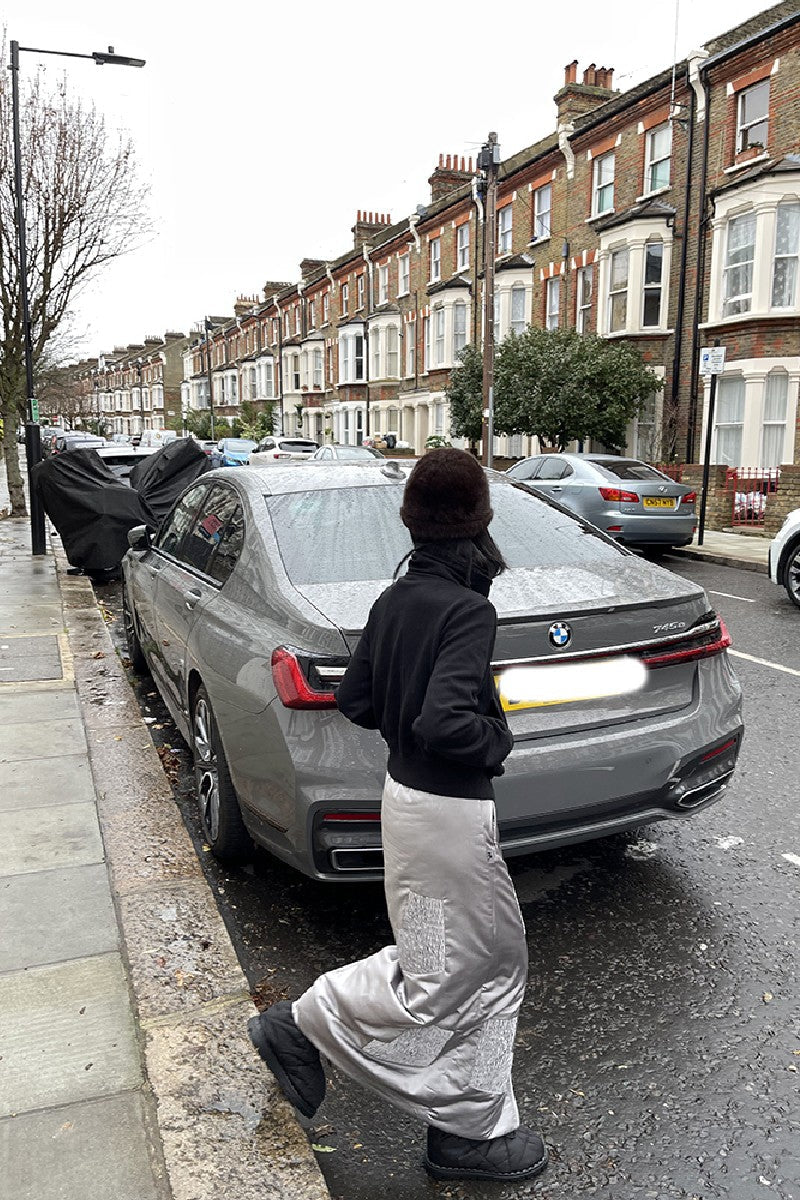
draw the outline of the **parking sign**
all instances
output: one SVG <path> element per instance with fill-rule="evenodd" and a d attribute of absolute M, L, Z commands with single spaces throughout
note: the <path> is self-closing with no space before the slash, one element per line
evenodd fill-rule
<path fill-rule="evenodd" d="M 724 370 L 726 351 L 726 347 L 719 346 L 703 347 L 700 354 L 700 374 L 704 376 L 709 376 L 722 374 Z"/>

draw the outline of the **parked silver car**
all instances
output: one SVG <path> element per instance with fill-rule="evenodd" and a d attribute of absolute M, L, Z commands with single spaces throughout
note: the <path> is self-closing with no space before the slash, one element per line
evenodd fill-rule
<path fill-rule="evenodd" d="M 408 468 L 376 459 L 362 464 L 277 464 L 270 472 L 251 468 L 208 473 L 186 490 L 154 539 L 144 527 L 133 530 L 123 567 L 126 634 L 134 668 L 148 667 L 174 718 L 192 749 L 204 835 L 219 858 L 235 861 L 248 853 L 250 837 L 307 874 L 322 880 L 373 880 L 381 874 L 380 803 L 387 754 L 379 734 L 350 725 L 335 709 L 335 691 L 371 607 L 411 544 L 398 515 Z M 490 592 L 499 617 L 494 667 L 516 744 L 495 789 L 502 850 L 510 855 L 613 833 L 659 819 L 687 816 L 718 798 L 734 768 L 741 738 L 740 690 L 725 652 L 730 639 L 700 587 L 633 555 L 599 532 L 503 474 L 491 473 L 492 533 L 511 565 Z"/>
<path fill-rule="evenodd" d="M 696 523 L 695 506 L 697 496 L 695 491 L 674 481 L 650 465 L 634 459 L 604 454 L 565 454 L 536 455 L 514 464 L 507 472 L 511 477 L 525 482 L 583 517 L 618 541 L 631 546 L 667 548 L 691 543 Z"/>

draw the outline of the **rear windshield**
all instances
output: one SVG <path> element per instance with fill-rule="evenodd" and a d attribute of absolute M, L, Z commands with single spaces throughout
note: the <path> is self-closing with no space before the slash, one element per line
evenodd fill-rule
<path fill-rule="evenodd" d="M 234 452 L 243 452 L 251 450 L 257 446 L 255 442 L 251 440 L 231 438 L 232 439 L 225 439 L 224 445 L 226 450 Z"/>
<path fill-rule="evenodd" d="M 601 469 L 611 478 L 626 480 L 648 480 L 653 479 L 662 480 L 666 478 L 662 473 L 645 463 L 635 460 L 599 459 L 593 460 L 593 465 Z"/>
<path fill-rule="evenodd" d="M 301 451 L 304 452 L 313 452 L 317 447 L 316 442 L 301 440 L 281 440 L 278 444 L 279 449 L 286 451 L 293 452 Z"/>
<path fill-rule="evenodd" d="M 363 446 L 359 447 L 338 447 L 335 452 L 338 460 L 356 460 L 370 457 L 381 458 L 385 457 L 381 453 L 370 447 Z"/>
<path fill-rule="evenodd" d="M 294 585 L 391 579 L 397 565 L 411 548 L 411 540 L 399 517 L 402 494 L 398 487 L 380 485 L 295 492 L 265 498 L 286 572 Z M 490 488 L 494 518 L 489 529 L 511 567 L 583 566 L 591 569 L 619 559 L 620 550 L 572 518 L 521 488 L 508 484 L 493 484 Z"/>

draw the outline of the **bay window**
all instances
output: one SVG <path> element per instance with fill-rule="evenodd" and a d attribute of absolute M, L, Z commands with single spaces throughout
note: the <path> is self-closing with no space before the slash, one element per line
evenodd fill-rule
<path fill-rule="evenodd" d="M 777 308 L 796 307 L 798 300 L 798 256 L 800 252 L 800 202 L 778 204 L 776 218 L 775 249 L 772 278 L 772 307 Z"/>
<path fill-rule="evenodd" d="M 723 317 L 749 312 L 752 305 L 753 279 L 756 239 L 756 214 L 749 212 L 731 219 L 728 225 L 727 236 L 727 246 L 724 270 L 723 307 Z"/>
<path fill-rule="evenodd" d="M 789 375 L 784 371 L 773 371 L 767 377 L 765 383 L 763 416 L 761 442 L 761 466 L 767 468 L 778 468 L 784 460 L 784 450 L 787 415 Z"/>
<path fill-rule="evenodd" d="M 445 311 L 443 306 L 434 310 L 434 361 L 436 366 L 441 366 L 444 362 L 445 330 Z"/>
<path fill-rule="evenodd" d="M 386 327 L 386 375 L 390 378 L 395 378 L 399 377 L 399 335 L 397 325 L 390 325 Z"/>
<path fill-rule="evenodd" d="M 453 361 L 457 361 L 457 356 L 466 344 L 466 305 L 464 301 L 458 300 L 453 306 Z"/>
<path fill-rule="evenodd" d="M 663 259 L 663 244 L 659 242 L 649 242 L 645 247 L 642 328 L 660 327 L 661 323 L 661 303 Z"/>
<path fill-rule="evenodd" d="M 745 407 L 745 382 L 742 376 L 720 376 L 718 383 L 717 400 L 715 418 L 715 440 L 714 463 L 732 467 L 742 466 L 742 435 Z"/>
<path fill-rule="evenodd" d="M 629 261 L 629 250 L 625 248 L 612 252 L 610 263 L 609 294 L 609 333 L 622 332 L 626 329 Z"/>
<path fill-rule="evenodd" d="M 510 327 L 513 332 L 518 335 L 524 332 L 526 326 L 525 315 L 525 307 L 526 291 L 524 286 L 520 285 L 515 285 L 511 290 L 511 306 Z"/>

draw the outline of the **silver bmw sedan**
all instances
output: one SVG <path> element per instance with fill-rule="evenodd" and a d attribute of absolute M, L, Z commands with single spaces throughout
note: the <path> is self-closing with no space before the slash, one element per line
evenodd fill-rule
<path fill-rule="evenodd" d="M 185 491 L 155 537 L 144 526 L 130 532 L 131 548 L 123 563 L 125 627 L 133 668 L 150 672 L 194 756 L 198 802 L 205 835 L 216 856 L 231 862 L 247 857 L 254 841 L 315 879 L 330 881 L 379 879 L 382 870 L 380 805 L 387 753 L 379 734 L 354 727 L 335 709 L 335 691 L 370 609 L 411 545 L 398 513 L 409 467 L 376 459 L 362 463 L 278 463 L 268 473 L 254 468 L 209 472 Z M 506 856 L 625 831 L 659 819 L 688 817 L 720 797 L 734 769 L 742 737 L 740 690 L 726 654 L 730 636 L 699 587 L 632 554 L 596 528 L 507 475 L 489 473 L 494 518 L 490 529 L 511 567 L 491 587 L 499 626 L 493 668 L 515 744 L 495 791 L 500 837 Z"/>

